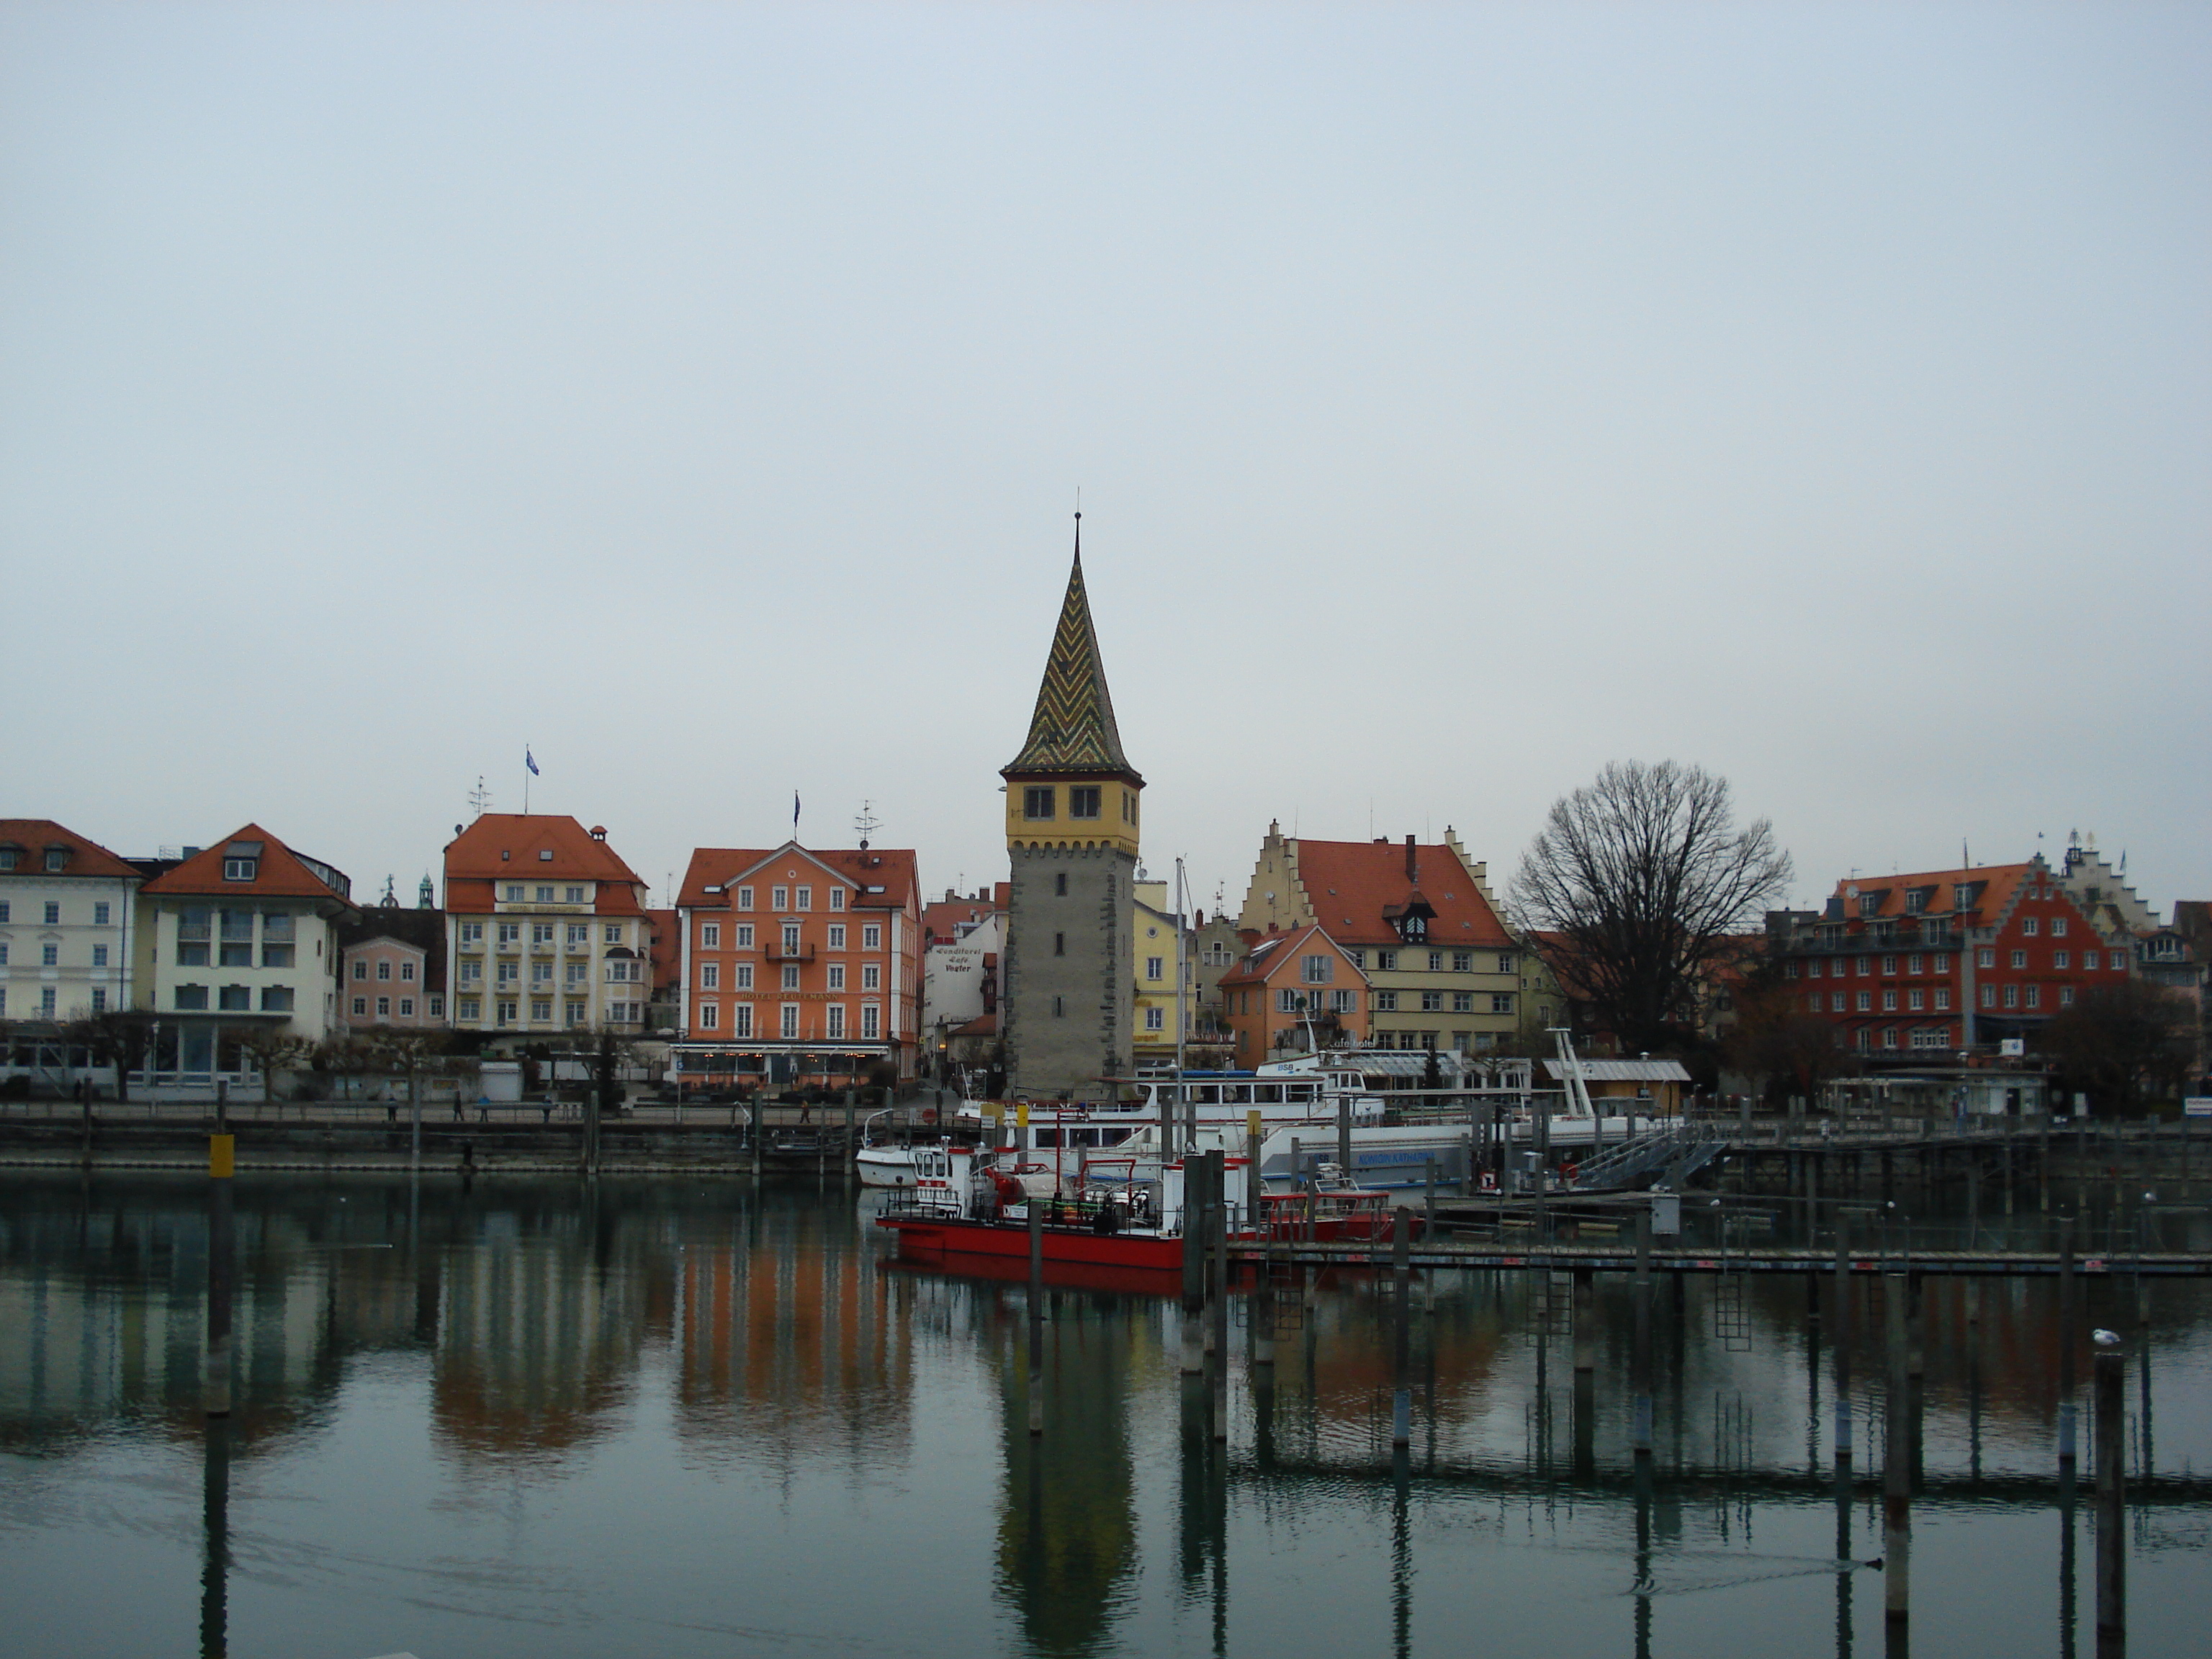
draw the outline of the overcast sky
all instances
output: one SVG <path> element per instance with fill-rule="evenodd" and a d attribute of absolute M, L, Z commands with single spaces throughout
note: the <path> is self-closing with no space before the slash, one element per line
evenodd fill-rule
<path fill-rule="evenodd" d="M 1680 758 L 1722 773 L 1796 856 L 1802 899 L 1849 874 L 2012 860 L 2093 830 L 2154 905 L 2211 894 L 2212 9 L 2201 5 L 1814 6 L 100 6 L 0 8 L 0 550 L 9 666 L 0 812 L 54 817 L 125 854 L 217 839 L 248 818 L 348 871 L 362 896 L 434 870 L 481 774 L 499 811 L 520 810 L 526 744 L 541 764 L 530 805 L 595 823 L 658 890 L 697 845 L 775 844 L 800 792 L 806 841 L 846 845 L 864 799 L 936 889 L 1004 876 L 998 769 L 1021 745 L 1063 586 L 1079 487 L 1089 586 L 1127 752 L 1146 777 L 1146 858 L 1237 903 L 1269 819 L 1315 837 L 1459 834 L 1501 885 L 1552 801 L 1614 758 Z"/>

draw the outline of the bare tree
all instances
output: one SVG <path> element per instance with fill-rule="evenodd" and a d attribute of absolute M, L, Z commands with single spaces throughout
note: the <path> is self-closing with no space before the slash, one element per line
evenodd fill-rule
<path fill-rule="evenodd" d="M 2061 1090 L 2088 1093 L 2100 1112 L 2140 1115 L 2152 1099 L 2179 1096 L 2185 1087 L 2194 1057 L 2194 1012 L 2184 996 L 2163 986 L 2131 979 L 2084 990 L 2076 1002 L 2050 1018 L 2036 1046 L 2053 1065 Z"/>
<path fill-rule="evenodd" d="M 95 1013 L 88 1013 L 66 1024 L 62 1033 L 69 1042 L 84 1046 L 95 1063 L 114 1066 L 118 1103 L 127 1102 L 129 1073 L 138 1068 L 152 1041 L 153 1015 L 130 1010 L 106 1010 Z"/>
<path fill-rule="evenodd" d="M 1735 829 L 1728 782 L 1694 766 L 1612 762 L 1590 785 L 1558 800 L 1527 852 L 1510 888 L 1516 921 L 1522 930 L 1556 937 L 1555 971 L 1584 999 L 1595 1019 L 1630 1048 L 1656 1049 L 1683 1037 L 1692 1015 L 1697 981 L 1708 966 L 1740 947 L 1731 937 L 1785 892 L 1793 872 L 1788 854 L 1776 845 L 1767 819 Z"/>
<path fill-rule="evenodd" d="M 263 1024 L 225 1029 L 221 1034 L 252 1061 L 262 1076 L 264 1098 L 272 1103 L 278 1101 L 278 1079 L 284 1074 L 305 1067 L 317 1054 L 317 1045 L 312 1040 L 293 1034 L 282 1026 Z"/>

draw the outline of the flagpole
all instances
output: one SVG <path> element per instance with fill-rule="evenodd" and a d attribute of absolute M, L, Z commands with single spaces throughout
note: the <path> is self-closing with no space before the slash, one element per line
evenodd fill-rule
<path fill-rule="evenodd" d="M 529 815 L 530 780 L 531 775 L 530 761 L 532 753 L 530 747 L 526 744 L 526 761 L 524 816 Z"/>

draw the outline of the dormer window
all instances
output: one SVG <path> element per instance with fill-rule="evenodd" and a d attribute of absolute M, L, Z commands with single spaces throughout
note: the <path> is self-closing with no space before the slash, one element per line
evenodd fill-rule
<path fill-rule="evenodd" d="M 1917 888 L 1907 890 L 1905 896 L 1905 908 L 1908 914 L 1916 915 L 1923 914 L 1927 908 L 1929 897 L 1934 890 L 1930 888 Z"/>
<path fill-rule="evenodd" d="M 0 845 L 0 872 L 13 871 L 18 868 L 22 848 L 15 844 Z"/>
<path fill-rule="evenodd" d="M 65 869 L 70 859 L 71 849 L 65 845 L 48 846 L 45 850 L 44 866 L 47 872 L 59 872 Z"/>
<path fill-rule="evenodd" d="M 223 862 L 223 878 L 228 881 L 251 882 L 256 878 L 258 860 L 249 857 L 227 857 Z"/>
<path fill-rule="evenodd" d="M 1882 895 L 1879 893 L 1869 893 L 1861 895 L 1858 901 L 1859 914 L 1862 918 L 1872 918 L 1878 915 L 1881 905 Z"/>

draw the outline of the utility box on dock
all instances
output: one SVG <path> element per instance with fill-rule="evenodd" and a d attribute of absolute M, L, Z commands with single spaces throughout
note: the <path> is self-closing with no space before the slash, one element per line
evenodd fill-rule
<path fill-rule="evenodd" d="M 1654 1193 L 1650 1197 L 1652 1231 L 1655 1237 L 1679 1237 L 1681 1230 L 1680 1217 L 1680 1199 L 1679 1194 Z"/>

